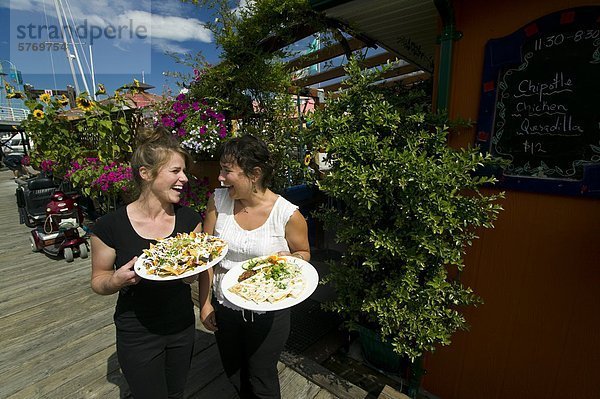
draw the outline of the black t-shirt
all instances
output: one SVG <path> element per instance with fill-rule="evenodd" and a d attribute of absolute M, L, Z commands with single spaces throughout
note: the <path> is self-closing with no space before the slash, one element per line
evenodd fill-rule
<path fill-rule="evenodd" d="M 193 303 L 191 299 L 190 286 L 179 280 L 163 281 L 153 281 L 142 279 L 138 284 L 126 287 L 120 290 L 114 317 L 116 327 L 123 331 L 146 331 L 157 334 L 170 334 L 178 332 L 190 326 L 194 321 Z M 157 240 L 149 240 L 139 236 L 131 224 L 125 206 L 98 219 L 93 229 L 93 233 L 107 245 L 116 251 L 115 269 L 120 267 L 131 260 L 134 256 L 140 256 L 143 249 L 147 249 Z M 192 232 L 201 220 L 200 215 L 192 209 L 176 205 L 175 210 L 175 227 L 170 237 L 174 236 L 178 233 Z"/>

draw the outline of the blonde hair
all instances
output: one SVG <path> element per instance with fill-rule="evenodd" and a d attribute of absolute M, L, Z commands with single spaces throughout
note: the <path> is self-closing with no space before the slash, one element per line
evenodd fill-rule
<path fill-rule="evenodd" d="M 156 178 L 160 170 L 171 158 L 173 154 L 180 154 L 184 159 L 186 168 L 189 168 L 191 161 L 190 155 L 184 150 L 180 146 L 178 141 L 169 131 L 162 127 L 154 129 L 145 128 L 139 131 L 137 135 L 137 146 L 131 157 L 131 164 L 134 180 L 140 192 L 148 183 L 140 176 L 140 168 L 145 167 L 149 172 L 152 179 Z"/>

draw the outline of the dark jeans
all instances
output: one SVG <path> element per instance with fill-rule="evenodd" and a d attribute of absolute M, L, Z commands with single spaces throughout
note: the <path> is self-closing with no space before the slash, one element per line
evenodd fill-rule
<path fill-rule="evenodd" d="M 258 314 L 247 311 L 243 313 L 223 306 L 213 301 L 218 329 L 215 335 L 223 365 L 227 375 L 242 399 L 277 399 L 281 398 L 277 366 L 280 355 L 288 338 L 290 330 L 290 313 L 289 309 Z"/>
<path fill-rule="evenodd" d="M 186 381 L 192 358 L 195 338 L 195 326 L 192 325 L 181 332 L 169 335 L 161 335 L 117 330 L 117 352 L 119 363 L 133 395 L 137 399 L 148 399 L 183 398 Z"/>

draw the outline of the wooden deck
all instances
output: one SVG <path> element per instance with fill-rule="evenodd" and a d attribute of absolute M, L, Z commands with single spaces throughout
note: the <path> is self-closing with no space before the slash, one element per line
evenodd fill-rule
<path fill-rule="evenodd" d="M 51 259 L 42 254 L 31 252 L 28 239 L 30 229 L 19 224 L 15 196 L 16 185 L 11 177 L 12 173 L 6 169 L 0 172 L 0 225 L 2 229 L 0 244 L 0 398 L 61 398 L 118 398 L 129 397 L 129 391 L 118 365 L 115 349 L 115 331 L 112 319 L 116 295 L 103 297 L 93 293 L 89 284 L 91 261 L 77 258 L 73 263 Z M 294 368 L 279 363 L 280 378 L 283 398 L 306 398 L 323 399 L 339 397 L 365 397 L 365 391 L 339 381 L 322 369 L 311 367 L 296 359 Z M 236 394 L 223 373 L 214 338 L 211 334 L 197 330 L 195 352 L 186 390 L 186 398 L 236 398 Z M 312 374 L 319 385 L 305 378 Z M 333 388 L 324 389 L 330 383 Z"/>

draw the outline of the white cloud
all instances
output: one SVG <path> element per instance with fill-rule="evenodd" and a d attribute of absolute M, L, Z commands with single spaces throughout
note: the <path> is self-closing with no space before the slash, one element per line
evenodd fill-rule
<path fill-rule="evenodd" d="M 163 15 L 184 15 L 189 12 L 189 8 L 196 7 L 190 4 L 186 4 L 180 1 L 174 1 L 154 1 L 151 7 L 152 14 Z"/>
<path fill-rule="evenodd" d="M 171 41 L 160 39 L 153 38 L 151 42 L 152 46 L 157 49 L 163 52 L 168 52 L 182 54 L 191 53 L 194 52 L 190 49 L 183 47 L 178 44 Z"/>
<path fill-rule="evenodd" d="M 172 16 L 179 14 L 183 14 L 185 10 L 179 1 L 167 1 L 159 2 L 151 8 L 151 0 L 97 0 L 91 1 L 73 0 L 68 2 L 69 8 L 65 8 L 70 20 L 70 14 L 75 20 L 75 24 L 79 25 L 86 21 L 88 27 L 95 26 L 105 29 L 108 25 L 117 26 L 130 26 L 130 20 L 134 28 L 144 26 L 149 40 L 156 41 L 159 48 L 166 47 L 171 47 L 181 50 L 185 50 L 174 42 L 195 41 L 210 43 L 213 39 L 212 34 L 205 26 L 203 22 L 195 18 Z M 0 0 L 0 7 L 9 7 L 11 11 L 30 11 L 42 16 L 38 23 L 43 23 L 44 13 L 44 6 L 49 17 L 56 18 L 55 8 L 52 0 L 9 0 L 8 5 L 5 0 Z M 99 10 L 103 10 L 103 14 L 97 14 Z M 57 24 L 55 19 L 49 23 Z"/>
<path fill-rule="evenodd" d="M 212 33 L 204 25 L 204 23 L 194 18 L 187 18 L 157 15 L 142 11 L 128 11 L 118 17 L 119 24 L 124 24 L 133 21 L 133 26 L 143 26 L 148 27 L 148 34 L 153 40 L 160 39 L 175 41 L 179 42 L 188 41 L 198 41 L 208 43 L 212 42 Z"/>
<path fill-rule="evenodd" d="M 0 2 L 0 8 L 7 8 L 11 10 L 30 11 L 36 11 L 41 9 L 42 4 L 42 0 L 10 0 L 7 2 Z"/>

